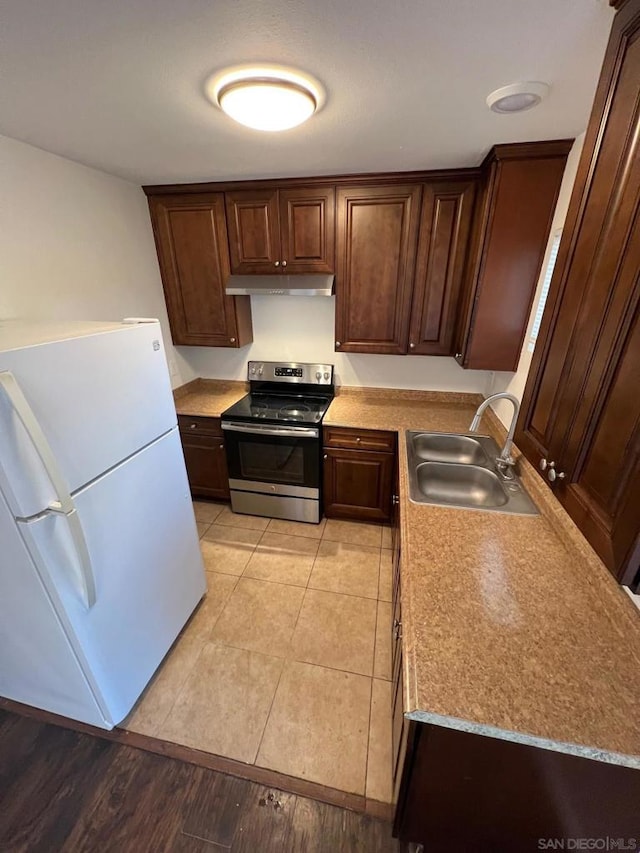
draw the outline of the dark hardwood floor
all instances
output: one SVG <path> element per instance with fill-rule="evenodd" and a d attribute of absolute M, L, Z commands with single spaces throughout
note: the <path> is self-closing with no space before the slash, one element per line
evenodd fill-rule
<path fill-rule="evenodd" d="M 388 823 L 364 815 L 272 789 L 217 772 L 0 710 L 0 850 L 4 853 L 108 853 L 140 853 L 170 851 L 178 853 L 272 853 L 396 853 L 400 849 Z"/>

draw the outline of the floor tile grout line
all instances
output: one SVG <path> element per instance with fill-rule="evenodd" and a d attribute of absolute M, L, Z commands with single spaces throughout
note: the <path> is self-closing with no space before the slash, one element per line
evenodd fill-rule
<path fill-rule="evenodd" d="M 367 789 L 368 774 L 371 734 L 372 705 L 373 699 L 373 675 L 370 679 L 369 689 L 370 687 L 368 724 L 367 731 L 367 743 L 365 765 L 364 794 L 366 799 Z"/>
<path fill-rule="evenodd" d="M 268 712 L 265 719 L 265 723 L 263 728 L 253 761 L 251 762 L 253 766 L 255 766 L 260 753 L 261 748 L 276 698 L 285 668 L 288 662 L 286 658 L 282 659 L 282 664 L 275 689 L 270 703 Z"/>

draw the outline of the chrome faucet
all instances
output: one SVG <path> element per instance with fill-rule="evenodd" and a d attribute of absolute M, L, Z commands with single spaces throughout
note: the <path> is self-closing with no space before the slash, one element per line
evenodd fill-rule
<path fill-rule="evenodd" d="M 520 408 L 520 401 L 513 395 L 506 392 L 500 392 L 492 395 L 485 399 L 478 408 L 470 426 L 470 432 L 477 432 L 480 424 L 481 417 L 487 407 L 494 401 L 500 399 L 507 399 L 513 404 L 514 412 L 505 443 L 499 455 L 496 460 L 497 465 L 505 477 L 510 478 L 507 471 L 515 465 L 515 461 L 511 455 L 516 424 Z"/>

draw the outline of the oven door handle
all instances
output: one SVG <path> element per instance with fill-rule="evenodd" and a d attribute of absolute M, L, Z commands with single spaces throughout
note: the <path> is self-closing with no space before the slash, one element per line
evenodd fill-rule
<path fill-rule="evenodd" d="M 282 437 L 305 438 L 319 438 L 319 430 L 315 428 L 299 427 L 281 427 L 244 424 L 223 421 L 221 425 L 223 430 L 233 431 L 258 435 L 268 435 Z"/>

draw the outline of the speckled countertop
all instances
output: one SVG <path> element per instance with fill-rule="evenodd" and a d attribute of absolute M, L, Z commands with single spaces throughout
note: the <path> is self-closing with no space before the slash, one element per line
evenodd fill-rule
<path fill-rule="evenodd" d="M 542 515 L 527 517 L 416 504 L 410 501 L 405 434 L 406 428 L 467 433 L 478 399 L 470 395 L 446 395 L 364 390 L 341 392 L 324 418 L 327 425 L 399 430 L 400 473 L 401 565 L 405 713 L 409 718 L 640 768 L 640 614 L 608 573 L 526 460 L 522 462 L 524 480 Z M 490 415 L 481 428 L 500 439 L 501 426 Z"/>
<path fill-rule="evenodd" d="M 541 516 L 519 516 L 415 504 L 409 498 L 405 429 L 465 433 L 481 397 L 475 395 L 372 389 L 341 389 L 324 418 L 325 425 L 391 430 L 399 432 L 403 672 L 406 715 L 413 719 L 640 768 L 640 614 L 597 557 L 531 466 L 521 459 L 523 480 L 541 512 Z M 176 407 L 180 414 L 217 416 L 246 392 L 244 383 L 197 380 L 176 393 Z M 480 428 L 500 440 L 505 431 L 489 411 Z"/>
<path fill-rule="evenodd" d="M 247 383 L 239 381 L 230 381 L 211 379 L 197 379 L 173 391 L 177 414 L 181 415 L 194 416 L 220 417 L 221 413 L 231 406 L 247 393 Z"/>

